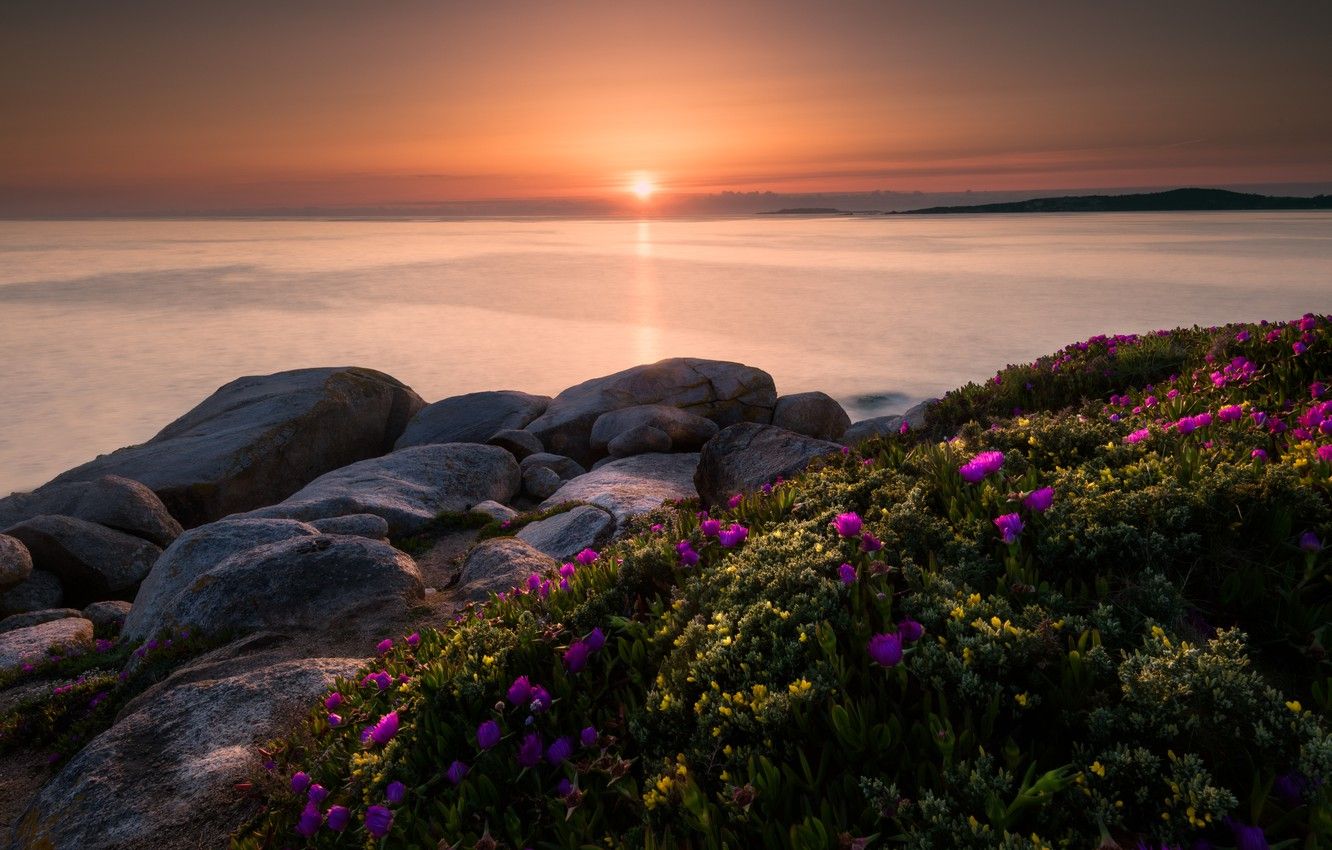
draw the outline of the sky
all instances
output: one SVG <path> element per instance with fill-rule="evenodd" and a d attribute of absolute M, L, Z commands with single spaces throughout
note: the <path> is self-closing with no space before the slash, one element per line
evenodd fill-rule
<path fill-rule="evenodd" d="M 0 4 L 0 215 L 131 214 L 531 201 L 533 208 L 592 202 L 630 210 L 713 193 L 984 192 L 1048 193 L 1057 189 L 1288 184 L 1296 188 L 1332 181 L 1332 68 L 1327 51 L 1332 2 L 888 2 L 756 0 L 465 2 L 430 0 L 6 0 Z M 645 201 L 629 190 L 643 181 L 654 191 Z"/>

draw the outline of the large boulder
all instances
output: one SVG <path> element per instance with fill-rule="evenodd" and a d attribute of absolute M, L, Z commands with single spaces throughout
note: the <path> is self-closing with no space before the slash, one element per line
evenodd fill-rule
<path fill-rule="evenodd" d="M 931 398 L 923 401 L 908 409 L 902 416 L 912 430 L 919 430 L 924 428 L 926 423 L 926 418 L 928 410 L 939 402 L 939 398 Z"/>
<path fill-rule="evenodd" d="M 473 393 L 447 398 L 424 407 L 413 417 L 395 444 L 396 449 L 429 444 L 456 443 L 485 443 L 498 432 L 513 429 L 522 429 L 542 414 L 547 408 L 551 398 L 510 390 Z"/>
<path fill-rule="evenodd" d="M 92 622 L 95 628 L 105 628 L 120 632 L 132 608 L 132 603 L 121 600 L 109 600 L 92 603 L 83 609 L 81 615 Z"/>
<path fill-rule="evenodd" d="M 412 558 L 381 541 L 341 535 L 321 535 L 313 537 L 298 537 L 260 546 L 231 556 L 216 564 L 165 604 L 149 632 L 163 628 L 196 627 L 205 632 L 277 630 L 320 632 L 354 629 L 362 630 L 404 618 L 411 604 L 425 594 L 422 579 Z M 139 612 L 136 604 L 131 617 Z"/>
<path fill-rule="evenodd" d="M 580 464 L 568 457 L 542 452 L 523 458 L 520 465 L 525 476 L 530 469 L 537 467 L 545 467 L 555 471 L 561 480 L 568 480 L 586 473 L 586 469 Z"/>
<path fill-rule="evenodd" d="M 618 454 L 612 444 L 643 428 L 650 428 L 662 433 L 667 437 L 665 447 L 657 451 L 695 452 L 720 429 L 716 422 L 673 406 L 661 404 L 647 404 L 613 410 L 599 416 L 593 425 L 590 437 L 590 447 L 594 454 Z M 629 452 L 622 449 L 618 456 L 644 452 Z"/>
<path fill-rule="evenodd" d="M 160 547 L 168 546 L 182 531 L 181 525 L 171 515 L 159 497 L 142 483 L 115 475 L 108 475 L 89 481 L 76 481 L 48 484 L 32 492 L 16 493 L 0 500 L 0 529 L 40 515 L 64 515 L 100 524 L 144 539 Z"/>
<path fill-rule="evenodd" d="M 665 431 L 650 425 L 640 425 L 618 435 L 606 445 L 609 456 L 619 458 L 641 454 L 670 452 L 673 448 L 672 440 Z"/>
<path fill-rule="evenodd" d="M 141 482 L 155 492 L 176 519 L 188 528 L 234 513 L 280 501 L 323 473 L 389 451 L 409 420 L 425 404 L 411 389 L 386 374 L 363 368 L 314 368 L 240 378 L 225 385 L 145 443 L 121 449 L 59 475 L 53 483 L 94 480 L 110 473 Z"/>
<path fill-rule="evenodd" d="M 205 573 L 230 557 L 249 552 L 265 545 L 300 537 L 312 537 L 321 533 L 309 524 L 287 519 L 229 518 L 187 531 L 163 552 L 140 587 L 122 631 L 130 639 L 141 640 L 150 637 L 165 625 L 166 613 L 187 590 L 204 580 Z"/>
<path fill-rule="evenodd" d="M 605 453 L 593 450 L 591 443 L 592 430 L 598 418 L 607 412 L 640 405 L 663 405 L 680 408 L 724 426 L 743 421 L 769 421 L 777 397 L 772 377 L 758 369 L 737 363 L 690 358 L 674 358 L 632 368 L 607 376 L 593 379 L 563 391 L 551 401 L 547 410 L 527 426 L 527 430 L 537 435 L 549 452 L 566 455 L 587 467 Z"/>
<path fill-rule="evenodd" d="M 609 511 L 621 527 L 629 518 L 655 509 L 667 500 L 681 500 L 695 497 L 694 475 L 700 455 L 694 453 L 674 454 L 645 454 L 613 461 L 567 482 L 554 494 L 539 506 L 543 509 L 571 501 L 587 502 Z"/>
<path fill-rule="evenodd" d="M 777 399 L 771 424 L 803 435 L 825 440 L 839 440 L 851 425 L 849 416 L 837 401 L 823 392 L 815 391 L 786 395 Z"/>
<path fill-rule="evenodd" d="M 543 452 L 544 448 L 538 438 L 530 432 L 517 429 L 506 429 L 497 432 L 485 441 L 488 445 L 495 445 L 504 448 L 520 460 L 531 455 Z"/>
<path fill-rule="evenodd" d="M 567 561 L 586 548 L 598 548 L 612 537 L 616 528 L 616 520 L 604 509 L 591 505 L 582 505 L 546 519 L 527 524 L 517 533 L 516 537 L 543 553 L 559 561 Z"/>
<path fill-rule="evenodd" d="M 51 573 L 38 569 L 33 569 L 29 578 L 0 593 L 0 616 L 60 607 L 64 600 L 64 594 L 59 580 Z"/>
<path fill-rule="evenodd" d="M 79 606 L 102 599 L 130 598 L 162 552 L 160 548 L 142 539 L 84 520 L 64 516 L 42 515 L 24 521 L 5 530 L 7 534 L 21 541 L 31 553 L 35 567 L 58 576 L 68 601 Z"/>
<path fill-rule="evenodd" d="M 484 601 L 490 594 L 507 591 L 525 581 L 533 573 L 546 574 L 558 569 L 559 563 L 551 557 L 539 551 L 524 541 L 513 537 L 500 537 L 482 541 L 472 548 L 464 562 L 455 594 L 460 601 Z"/>
<path fill-rule="evenodd" d="M 353 514 L 374 514 L 387 520 L 391 535 L 410 535 L 421 530 L 442 512 L 465 511 L 485 500 L 508 502 L 521 487 L 521 470 L 513 455 L 499 447 L 471 443 L 427 444 L 398 450 L 382 457 L 362 461 L 323 475 L 282 502 L 246 513 L 250 517 L 287 518 L 309 521 Z"/>
<path fill-rule="evenodd" d="M 887 415 L 861 420 L 851 425 L 841 437 L 841 442 L 849 446 L 853 446 L 873 437 L 893 436 L 899 433 L 904 417 L 900 415 Z"/>
<path fill-rule="evenodd" d="M 563 482 L 559 475 L 553 469 L 542 466 L 533 466 L 523 473 L 523 489 L 526 494 L 538 500 L 547 498 L 559 489 Z"/>
<path fill-rule="evenodd" d="M 742 423 L 724 429 L 703 447 L 694 480 L 699 495 L 706 505 L 725 503 L 732 495 L 755 490 L 779 477 L 789 477 L 801 471 L 815 458 L 842 449 L 838 444 L 801 435 L 776 426 L 751 423 Z"/>
<path fill-rule="evenodd" d="M 25 545 L 17 539 L 11 536 L 0 534 L 0 593 L 30 578 L 33 567 L 31 555 Z"/>
<path fill-rule="evenodd" d="M 228 647 L 194 661 L 127 704 L 115 725 L 92 740 L 48 782 L 21 816 L 8 848 L 82 848 L 86 850 L 122 850 L 148 847 L 163 850 L 226 846 L 229 832 L 255 810 L 243 785 L 261 771 L 260 745 L 285 732 L 337 678 L 354 675 L 360 663 L 352 658 L 283 659 L 280 651 L 246 652 Z M 272 643 L 257 635 L 251 642 L 263 646 Z M 145 790 L 149 780 L 158 791 Z"/>
<path fill-rule="evenodd" d="M 5 632 L 0 634 L 0 673 L 16 668 L 26 662 L 38 661 L 54 653 L 66 653 L 70 651 L 84 651 L 92 647 L 93 629 L 91 621 L 77 617 L 63 618 L 56 619 Z"/>

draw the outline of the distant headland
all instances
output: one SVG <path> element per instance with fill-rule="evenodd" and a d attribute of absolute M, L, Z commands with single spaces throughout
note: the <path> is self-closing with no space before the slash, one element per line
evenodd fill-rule
<path fill-rule="evenodd" d="M 813 207 L 786 208 L 764 213 L 771 215 L 915 215 L 938 214 L 1077 212 L 1214 211 L 1273 210 L 1332 210 L 1332 195 L 1324 194 L 1309 197 L 1264 195 L 1219 189 L 1182 188 L 1166 191 L 1117 195 L 1090 195 L 1035 198 L 1020 201 L 954 206 L 937 206 L 901 211 L 848 211 L 835 208 Z"/>

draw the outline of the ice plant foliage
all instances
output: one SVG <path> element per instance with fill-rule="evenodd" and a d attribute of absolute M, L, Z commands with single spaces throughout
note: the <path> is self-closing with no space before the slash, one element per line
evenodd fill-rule
<path fill-rule="evenodd" d="M 1095 337 L 950 393 L 927 411 L 925 425 L 830 454 L 806 474 L 709 507 L 670 506 L 631 524 L 624 538 L 463 611 L 451 626 L 398 639 L 353 679 L 339 682 L 300 733 L 275 747 L 268 808 L 237 838 L 238 850 L 270 846 L 383 847 L 873 847 L 887 839 L 906 848 L 1203 847 L 1332 846 L 1332 660 L 1332 564 L 1322 545 L 1332 531 L 1332 325 L 1322 316 L 1287 322 Z M 298 771 L 320 779 L 321 797 L 287 784 Z M 373 736 L 392 714 L 394 731 L 383 744 Z"/>

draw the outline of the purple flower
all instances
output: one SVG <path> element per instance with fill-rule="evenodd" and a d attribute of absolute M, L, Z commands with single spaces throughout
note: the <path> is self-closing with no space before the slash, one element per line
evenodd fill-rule
<path fill-rule="evenodd" d="M 586 548 L 575 555 L 575 561 L 580 564 L 585 566 L 589 565 L 598 559 L 599 555 L 594 549 Z"/>
<path fill-rule="evenodd" d="M 1301 355 L 1307 351 L 1308 349 L 1307 345 L 1301 341 L 1297 341 L 1292 344 L 1292 349 L 1295 355 Z M 1267 846 L 1265 842 L 1262 846 L 1265 848 Z M 1246 850 L 1246 848 L 1242 848 L 1241 850 Z"/>
<path fill-rule="evenodd" d="M 566 776 L 557 783 L 556 792 L 557 796 L 563 797 L 567 797 L 573 792 L 574 788 L 570 780 Z"/>
<path fill-rule="evenodd" d="M 1317 448 L 1316 455 L 1320 462 L 1332 464 L 1332 444 L 1325 444 Z"/>
<path fill-rule="evenodd" d="M 850 537 L 858 535 L 862 526 L 862 519 L 856 512 L 848 512 L 839 514 L 835 517 L 833 524 L 836 531 L 841 537 Z"/>
<path fill-rule="evenodd" d="M 389 809 L 380 805 L 373 805 L 367 809 L 365 817 L 365 824 L 367 832 L 375 838 L 381 838 L 387 835 L 391 828 L 393 816 Z"/>
<path fill-rule="evenodd" d="M 726 529 L 720 532 L 719 537 L 720 545 L 724 548 L 732 548 L 738 545 L 746 539 L 748 534 L 748 529 L 741 525 L 737 524 L 733 524 Z"/>
<path fill-rule="evenodd" d="M 305 792 L 311 784 L 311 778 L 305 771 L 298 771 L 292 775 L 290 782 L 290 786 L 293 793 L 300 794 Z"/>
<path fill-rule="evenodd" d="M 870 532 L 864 531 L 861 536 L 861 542 L 860 549 L 867 553 L 877 552 L 883 548 L 883 543 Z"/>
<path fill-rule="evenodd" d="M 1052 504 L 1055 495 L 1052 487 L 1047 486 L 1033 491 L 1026 495 L 1022 501 L 1024 505 L 1030 510 L 1037 513 L 1042 513 L 1048 509 Z"/>
<path fill-rule="evenodd" d="M 372 742 L 378 745 L 383 745 L 389 742 L 397 734 L 399 727 L 399 719 L 398 712 L 394 710 L 382 716 L 380 720 L 370 729 L 369 738 Z"/>
<path fill-rule="evenodd" d="M 1150 431 L 1147 427 L 1133 432 L 1123 438 L 1125 443 L 1134 444 L 1147 440 L 1150 436 Z"/>
<path fill-rule="evenodd" d="M 322 802 L 327 797 L 328 791 L 325 787 L 317 783 L 310 786 L 307 797 L 309 801 L 317 804 Z"/>
<path fill-rule="evenodd" d="M 540 713 L 549 708 L 551 701 L 551 697 L 548 691 L 542 685 L 533 685 L 532 690 L 530 709 L 533 713 Z"/>
<path fill-rule="evenodd" d="M 376 673 L 368 674 L 361 682 L 362 687 L 373 684 L 381 691 L 388 689 L 392 682 L 392 677 L 385 671 L 381 671 Z"/>
<path fill-rule="evenodd" d="M 1268 453 L 1264 450 L 1260 448 L 1256 448 L 1251 451 L 1251 458 L 1260 461 L 1268 461 Z"/>
<path fill-rule="evenodd" d="M 342 724 L 343 718 L 339 714 L 330 712 L 327 716 L 327 721 L 330 727 L 336 728 Z"/>
<path fill-rule="evenodd" d="M 343 698 L 339 692 L 334 692 L 327 697 L 324 702 L 325 707 L 331 712 L 341 705 Z"/>
<path fill-rule="evenodd" d="M 659 523 L 655 523 L 650 527 L 650 531 L 655 534 L 659 534 L 663 532 L 664 528 L 663 524 Z"/>
<path fill-rule="evenodd" d="M 1250 826 L 1236 820 L 1228 818 L 1227 822 L 1235 836 L 1237 850 L 1269 850 L 1269 844 L 1266 839 L 1264 831 L 1259 826 Z"/>
<path fill-rule="evenodd" d="M 1220 408 L 1217 413 L 1217 417 L 1225 422 L 1231 423 L 1239 421 L 1243 416 L 1243 411 L 1241 407 L 1237 405 L 1228 405 Z"/>
<path fill-rule="evenodd" d="M 507 691 L 506 697 L 509 703 L 516 706 L 529 702 L 531 698 L 532 688 L 529 678 L 526 676 L 519 676 L 512 683 Z"/>
<path fill-rule="evenodd" d="M 883 667 L 891 667 L 901 662 L 903 654 L 901 637 L 895 633 L 875 634 L 867 643 L 867 650 L 872 660 L 877 664 Z"/>
<path fill-rule="evenodd" d="M 571 563 L 565 563 L 560 566 L 559 571 L 560 575 L 565 578 L 572 577 L 576 571 L 575 565 Z"/>
<path fill-rule="evenodd" d="M 736 509 L 741 503 L 743 499 L 743 494 L 734 494 L 728 501 L 728 508 L 732 510 Z"/>
<path fill-rule="evenodd" d="M 603 632 L 599 627 L 595 627 L 583 640 L 591 652 L 595 653 L 601 650 L 605 643 L 605 636 Z"/>
<path fill-rule="evenodd" d="M 970 461 L 959 468 L 959 473 L 963 479 L 969 483 L 978 483 L 989 475 L 999 470 L 1004 462 L 1004 453 L 997 451 L 986 451 L 978 454 Z"/>
<path fill-rule="evenodd" d="M 533 767 L 540 762 L 543 750 L 543 746 L 540 735 L 535 732 L 530 732 L 522 739 L 516 756 L 518 764 L 522 767 L 528 768 Z"/>
<path fill-rule="evenodd" d="M 703 520 L 700 524 L 700 532 L 705 537 L 717 537 L 721 529 L 721 524 L 720 520 L 710 518 Z"/>
<path fill-rule="evenodd" d="M 308 803 L 299 818 L 296 827 L 297 833 L 306 838 L 314 837 L 322 824 L 323 819 L 315 803 Z"/>
<path fill-rule="evenodd" d="M 1298 542 L 1299 548 L 1309 553 L 1318 553 L 1322 548 L 1322 543 L 1316 534 L 1312 531 L 1305 531 L 1300 537 Z"/>
<path fill-rule="evenodd" d="M 910 643 L 917 641 L 923 636 L 924 629 L 922 624 L 912 619 L 908 618 L 898 623 L 898 634 L 902 641 Z"/>
<path fill-rule="evenodd" d="M 378 643 L 376 647 L 378 654 L 385 654 L 391 650 L 393 646 L 393 642 L 391 638 L 386 638 Z"/>
<path fill-rule="evenodd" d="M 501 738 L 501 731 L 499 725 L 493 720 L 489 720 L 482 723 L 478 726 L 476 734 L 478 745 L 481 749 L 486 750 L 491 748 L 498 744 Z"/>
<path fill-rule="evenodd" d="M 1024 524 L 1019 514 L 1015 513 L 1010 513 L 998 517 L 993 521 L 1002 534 L 1003 540 L 1006 544 L 1011 544 L 1015 542 L 1018 536 L 1024 528 Z"/>
<path fill-rule="evenodd" d="M 546 753 L 546 760 L 552 765 L 558 765 L 570 757 L 573 751 L 573 745 L 571 741 L 568 737 L 561 737 L 552 742 Z"/>
<path fill-rule="evenodd" d="M 339 805 L 335 805 L 330 807 L 327 813 L 327 825 L 329 829 L 336 832 L 340 832 L 346 829 L 350 821 L 350 811 L 345 806 Z"/>
<path fill-rule="evenodd" d="M 598 741 L 599 735 L 594 726 L 587 726 L 581 730 L 579 737 L 580 743 L 585 747 L 590 747 L 595 745 Z"/>
<path fill-rule="evenodd" d="M 400 781 L 395 780 L 388 785 L 386 789 L 386 798 L 388 802 L 395 805 L 400 803 L 405 799 L 406 793 L 406 785 Z"/>
<path fill-rule="evenodd" d="M 1236 341 L 1242 343 L 1249 341 L 1251 337 L 1250 333 L 1246 330 L 1240 330 L 1235 336 Z"/>
<path fill-rule="evenodd" d="M 910 424 L 904 420 L 899 427 L 898 432 L 901 435 L 906 435 L 910 430 Z"/>
<path fill-rule="evenodd" d="M 448 781 L 453 785 L 458 785 L 466 776 L 470 769 L 467 764 L 459 760 L 454 760 L 448 768 L 445 775 Z"/>
<path fill-rule="evenodd" d="M 857 577 L 856 570 L 850 563 L 844 563 L 839 566 L 838 571 L 840 581 L 845 585 L 849 586 L 855 582 Z"/>
<path fill-rule="evenodd" d="M 419 645 L 421 638 L 419 632 L 414 632 L 405 639 L 405 640 L 408 645 L 413 648 L 417 647 Z"/>
<path fill-rule="evenodd" d="M 693 549 L 689 541 L 682 541 L 677 546 L 677 551 L 681 564 L 685 566 L 696 566 L 700 560 L 700 556 L 698 552 Z"/>
<path fill-rule="evenodd" d="M 578 673 L 585 667 L 590 651 L 586 643 L 579 640 L 573 642 L 566 650 L 563 655 L 563 663 L 570 673 Z"/>

